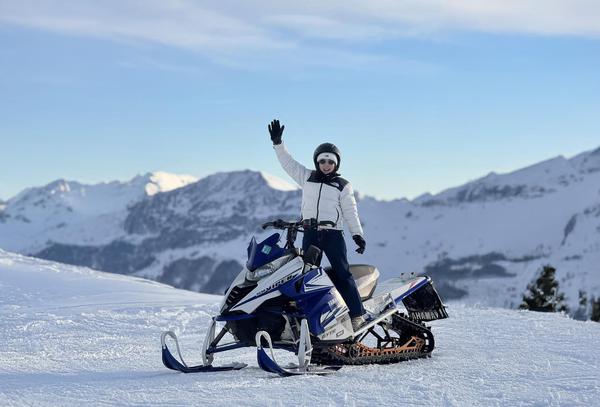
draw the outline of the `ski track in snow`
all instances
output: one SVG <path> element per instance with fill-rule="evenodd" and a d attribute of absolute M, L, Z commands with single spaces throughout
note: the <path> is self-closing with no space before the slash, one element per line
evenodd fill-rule
<path fill-rule="evenodd" d="M 574 321 L 558 314 L 546 314 L 449 304 L 450 319 L 432 322 L 436 345 L 432 357 L 398 364 L 345 367 L 331 376 L 281 378 L 257 368 L 255 348 L 249 348 L 216 355 L 214 365 L 238 361 L 248 363 L 249 367 L 237 372 L 182 374 L 165 369 L 161 362 L 159 337 L 162 330 L 172 329 L 179 335 L 186 363 L 199 364 L 201 344 L 211 316 L 217 312 L 219 298 L 174 289 L 161 284 L 23 257 L 0 251 L 0 406 L 107 405 L 303 406 L 308 405 L 337 406 L 396 405 L 419 406 L 514 406 L 600 405 L 600 323 Z M 293 362 L 291 353 L 275 351 L 280 363 Z"/>

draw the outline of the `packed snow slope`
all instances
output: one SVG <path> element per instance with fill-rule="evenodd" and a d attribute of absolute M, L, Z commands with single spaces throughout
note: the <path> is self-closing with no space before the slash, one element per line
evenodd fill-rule
<path fill-rule="evenodd" d="M 574 321 L 561 315 L 455 305 L 449 307 L 450 319 L 432 323 L 437 345 L 431 358 L 390 365 L 358 367 L 345 367 L 332 376 L 281 378 L 258 369 L 253 347 L 216 356 L 215 364 L 237 361 L 248 363 L 249 367 L 237 372 L 186 375 L 167 370 L 161 364 L 159 337 L 161 331 L 171 328 L 179 334 L 187 362 L 198 363 L 202 339 L 212 314 L 217 312 L 219 297 L 184 291 L 150 281 L 30 258 L 0 250 L 0 406 L 113 405 L 299 406 L 304 405 L 404 405 L 408 406 L 545 405 L 558 406 L 595 405 L 600 399 L 600 345 L 600 323 Z M 284 351 L 277 355 L 284 362 L 291 359 Z"/>

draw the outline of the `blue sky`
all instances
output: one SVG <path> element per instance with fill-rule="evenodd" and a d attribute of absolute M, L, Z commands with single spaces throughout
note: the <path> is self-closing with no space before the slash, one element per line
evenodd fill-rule
<path fill-rule="evenodd" d="M 343 154 L 341 171 L 361 192 L 383 198 L 415 197 L 427 191 L 436 192 L 493 172 L 505 172 L 562 154 L 568 156 L 600 146 L 600 6 L 588 1 L 531 0 L 474 2 L 429 0 L 397 2 L 378 0 L 367 2 L 330 1 L 311 3 L 257 1 L 253 2 L 113 1 L 94 2 L 38 1 L 0 2 L 0 198 L 7 200 L 26 187 L 42 185 L 59 178 L 89 182 L 130 179 L 137 174 L 158 170 L 202 176 L 215 172 L 249 168 L 269 172 L 287 179 L 271 150 L 266 125 L 274 117 L 286 124 L 284 140 L 297 159 L 309 166 L 314 147 L 325 140 L 338 144 Z"/>

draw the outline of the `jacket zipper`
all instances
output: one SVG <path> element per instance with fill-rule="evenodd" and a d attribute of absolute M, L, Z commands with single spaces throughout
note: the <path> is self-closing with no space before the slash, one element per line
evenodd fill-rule
<path fill-rule="evenodd" d="M 318 225 L 319 211 L 319 205 L 321 196 L 322 186 L 323 188 L 323 183 L 321 183 L 318 197 L 317 204 L 316 221 Z"/>

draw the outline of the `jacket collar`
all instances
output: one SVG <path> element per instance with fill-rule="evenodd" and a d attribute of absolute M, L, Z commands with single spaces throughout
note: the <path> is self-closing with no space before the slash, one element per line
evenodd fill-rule
<path fill-rule="evenodd" d="M 340 174 L 336 171 L 333 172 L 328 174 L 324 174 L 321 170 L 316 170 L 316 180 L 320 182 L 329 182 L 336 178 L 340 176 Z"/>

